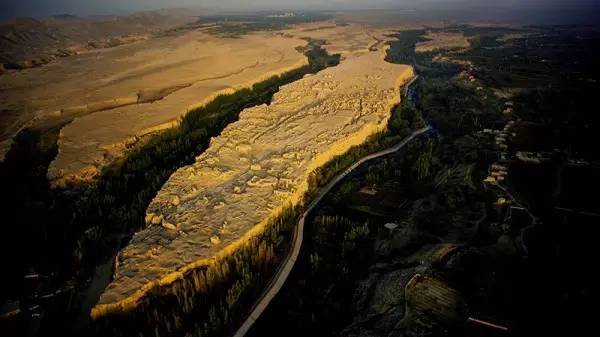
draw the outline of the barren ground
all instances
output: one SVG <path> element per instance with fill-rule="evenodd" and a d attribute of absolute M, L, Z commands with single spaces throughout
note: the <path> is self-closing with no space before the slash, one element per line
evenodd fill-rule
<path fill-rule="evenodd" d="M 190 109 L 210 100 L 218 94 L 248 86 L 274 75 L 299 67 L 307 62 L 306 57 L 297 51 L 296 47 L 305 45 L 304 41 L 276 36 L 272 34 L 253 34 L 240 39 L 218 39 L 200 32 L 196 32 L 174 39 L 165 39 L 166 46 L 140 51 L 125 60 L 139 61 L 140 65 L 105 79 L 113 87 L 118 83 L 134 83 L 144 89 L 135 91 L 140 97 L 157 95 L 161 96 L 160 91 L 174 91 L 156 102 L 125 106 L 92 114 L 75 120 L 61 131 L 59 154 L 49 169 L 48 176 L 52 179 L 70 175 L 75 178 L 87 180 L 85 169 L 93 174 L 96 167 L 108 163 L 113 158 L 122 154 L 123 147 L 133 136 L 140 136 L 170 125 Z"/>
<path fill-rule="evenodd" d="M 57 60 L 41 67 L 6 73 L 0 76 L 0 110 L 3 116 L 0 134 L 0 159 L 8 151 L 12 138 L 22 126 L 49 123 L 60 118 L 75 117 L 73 121 L 61 130 L 58 155 L 48 168 L 48 177 L 58 187 L 67 182 L 86 182 L 93 178 L 102 167 L 122 155 L 125 148 L 141 136 L 171 126 L 179 117 L 190 109 L 212 99 L 215 95 L 255 83 L 269 76 L 295 68 L 307 62 L 306 57 L 297 51 L 296 47 L 306 45 L 306 38 L 326 40 L 324 48 L 330 53 L 341 53 L 344 58 L 367 53 L 369 49 L 381 48 L 386 34 L 392 32 L 380 29 L 369 29 L 362 25 L 352 24 L 341 26 L 332 21 L 297 25 L 282 32 L 260 32 L 237 38 L 216 37 L 205 33 L 203 29 L 154 38 L 108 49 L 100 49 Z"/>
<path fill-rule="evenodd" d="M 35 67 L 51 62 L 56 59 L 98 48 L 106 48 L 146 39 L 154 34 L 195 21 L 195 11 L 175 9 L 164 9 L 162 10 L 139 12 L 124 16 L 106 15 L 80 17 L 69 15 L 58 15 L 45 18 L 15 18 L 0 22 L 0 73 L 8 69 L 21 69 Z"/>
<path fill-rule="evenodd" d="M 133 137 L 142 135 L 175 120 L 189 109 L 208 100 L 216 94 L 234 88 L 251 85 L 271 75 L 280 73 L 307 63 L 306 57 L 297 51 L 296 47 L 306 45 L 305 41 L 277 36 L 271 33 L 252 34 L 240 39 L 215 38 L 199 30 L 181 35 L 157 38 L 129 45 L 84 54 L 62 59 L 42 67 L 6 74 L 0 77 L 0 106 L 7 110 L 33 111 L 32 115 L 40 119 L 68 115 L 81 116 L 62 129 L 59 144 L 59 153 L 49 168 L 49 179 L 60 179 L 87 180 L 95 174 L 98 168 L 122 153 L 125 143 Z"/>
<path fill-rule="evenodd" d="M 344 57 L 350 57 L 368 52 L 370 47 L 381 47 L 382 42 L 390 39 L 385 36 L 394 32 L 386 29 L 357 24 L 337 25 L 335 20 L 326 21 L 300 25 L 291 29 L 284 31 L 284 33 L 301 38 L 309 38 L 327 41 L 327 44 L 323 47 L 331 54 L 339 53 Z"/>
<path fill-rule="evenodd" d="M 115 277 L 100 299 L 100 304 L 110 304 L 131 296 L 143 286 L 167 277 L 171 280 L 173 272 L 180 271 L 211 257 L 259 229 L 269 216 L 277 214 L 286 203 L 297 204 L 307 188 L 307 179 L 310 172 L 335 156 L 362 142 L 370 135 L 385 127 L 392 107 L 400 98 L 399 86 L 413 76 L 412 67 L 386 63 L 381 52 L 370 52 L 344 60 L 341 64 L 283 87 L 269 106 L 265 105 L 243 110 L 238 121 L 229 125 L 220 136 L 213 139 L 208 149 L 198 157 L 195 164 L 181 168 L 171 177 L 149 206 L 147 220 L 150 226 L 134 235 L 129 245 L 119 255 Z"/>

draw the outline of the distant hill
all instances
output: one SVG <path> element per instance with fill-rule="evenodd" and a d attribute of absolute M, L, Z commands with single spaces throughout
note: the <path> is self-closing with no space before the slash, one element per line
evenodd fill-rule
<path fill-rule="evenodd" d="M 55 15 L 44 19 L 24 18 L 15 18 L 0 23 L 0 70 L 30 68 L 50 62 L 56 58 L 72 55 L 90 48 L 101 48 L 112 47 L 146 38 L 152 34 L 193 21 L 193 17 L 182 11 L 172 10 L 142 12 L 124 16 L 100 16 L 80 17 L 68 14 Z"/>
<path fill-rule="evenodd" d="M 65 20 L 71 19 L 75 19 L 79 18 L 75 15 L 69 14 L 59 14 L 55 15 L 52 15 L 51 18 L 53 18 Z"/>

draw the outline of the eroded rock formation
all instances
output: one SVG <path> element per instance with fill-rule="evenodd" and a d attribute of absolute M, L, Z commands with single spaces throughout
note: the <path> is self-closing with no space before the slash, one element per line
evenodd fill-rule
<path fill-rule="evenodd" d="M 371 52 L 345 60 L 339 65 L 285 86 L 276 94 L 271 105 L 263 105 L 243 110 L 238 121 L 229 125 L 220 136 L 213 139 L 208 149 L 196 159 L 196 163 L 179 169 L 168 181 L 149 206 L 146 229 L 134 235 L 130 243 L 119 255 L 114 279 L 100 299 L 96 312 L 106 312 L 107 308 L 143 295 L 152 284 L 161 284 L 182 276 L 185 271 L 195 267 L 219 253 L 231 249 L 251 235 L 256 235 L 269 217 L 277 214 L 285 204 L 298 204 L 307 189 L 309 173 L 332 158 L 365 141 L 368 136 L 385 128 L 392 106 L 400 101 L 400 86 L 414 75 L 411 67 L 386 63 L 381 52 Z"/>

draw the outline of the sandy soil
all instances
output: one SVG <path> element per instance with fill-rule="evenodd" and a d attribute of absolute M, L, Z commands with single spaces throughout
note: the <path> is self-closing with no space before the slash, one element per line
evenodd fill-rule
<path fill-rule="evenodd" d="M 306 57 L 297 51 L 296 47 L 305 45 L 306 41 L 278 36 L 273 33 L 252 34 L 240 39 L 216 38 L 197 30 L 182 35 L 157 38 L 130 45 L 83 54 L 59 60 L 46 66 L 8 74 L 0 77 L 0 86 L 2 93 L 0 101 L 2 108 L 34 111 L 37 118 L 70 114 L 81 115 L 62 130 L 59 145 L 59 154 L 49 168 L 49 179 L 63 179 L 85 180 L 94 175 L 97 169 L 122 153 L 123 145 L 131 138 L 153 130 L 158 126 L 175 120 L 189 109 L 209 99 L 219 92 L 253 84 L 268 76 L 286 71 L 307 63 Z M 162 97 L 166 97 L 152 103 L 140 103 Z"/>
<path fill-rule="evenodd" d="M 129 43 L 137 40 L 144 39 L 153 34 L 196 21 L 194 14 L 202 14 L 198 11 L 174 9 L 165 9 L 153 11 L 139 12 L 124 16 L 108 15 L 81 17 L 69 15 L 60 15 L 43 18 L 15 18 L 0 22 L 0 74 L 4 67 L 21 69 L 33 67 L 48 63 L 58 58 L 64 57 L 95 48 L 102 48 Z"/>
<path fill-rule="evenodd" d="M 294 49 L 305 44 L 307 38 L 327 40 L 325 48 L 329 53 L 341 53 L 344 58 L 360 55 L 382 47 L 387 34 L 392 32 L 382 29 L 371 29 L 355 24 L 339 26 L 333 20 L 299 25 L 282 32 L 261 32 L 234 39 L 218 38 L 198 30 L 182 34 L 155 38 L 109 49 L 93 50 L 82 54 L 60 59 L 41 67 L 3 74 L 0 78 L 0 108 L 3 123 L 0 135 L 0 159 L 9 148 L 11 138 L 23 125 L 43 123 L 68 116 L 75 116 L 74 121 L 62 129 L 59 141 L 59 154 L 49 167 L 48 176 L 56 187 L 70 181 L 90 181 L 102 167 L 123 154 L 123 150 L 140 136 L 169 126 L 190 108 L 206 102 L 219 93 L 252 84 L 265 78 L 304 64 L 307 59 Z"/>
<path fill-rule="evenodd" d="M 331 54 L 340 54 L 345 58 L 363 54 L 368 52 L 370 47 L 382 47 L 383 42 L 390 39 L 386 35 L 393 34 L 393 30 L 382 28 L 376 28 L 369 26 L 357 24 L 337 25 L 335 20 L 300 25 L 283 32 L 299 38 L 310 38 L 315 39 L 324 40 L 328 43 L 323 47 Z"/>
<path fill-rule="evenodd" d="M 249 236 L 261 231 L 267 219 L 281 211 L 284 204 L 297 204 L 306 190 L 309 173 L 333 157 L 362 142 L 370 135 L 385 128 L 392 106 L 400 100 L 400 86 L 414 76 L 411 67 L 384 62 L 382 52 L 371 52 L 344 60 L 341 64 L 283 87 L 269 107 L 265 105 L 243 110 L 238 121 L 229 125 L 220 136 L 213 139 L 208 149 L 198 157 L 195 164 L 181 168 L 173 174 L 149 206 L 147 220 L 150 226 L 134 235 L 130 243 L 119 255 L 115 277 L 100 299 L 100 304 L 111 304 L 140 293 L 143 287 L 169 279 L 181 272 L 234 246 Z"/>
<path fill-rule="evenodd" d="M 439 49 L 470 48 L 470 44 L 466 38 L 462 33 L 438 32 L 428 32 L 424 37 L 430 40 L 426 41 L 417 43 L 415 50 L 417 52 L 424 52 L 433 51 Z"/>
<path fill-rule="evenodd" d="M 172 9 L 139 12 L 124 16 L 101 16 L 79 17 L 67 15 L 61 15 L 38 19 L 30 18 L 15 18 L 0 22 L 0 162 L 4 159 L 5 154 L 10 148 L 13 136 L 47 108 L 52 108 L 52 102 L 47 102 L 55 98 L 39 94 L 38 87 L 48 84 L 40 81 L 60 82 L 64 80 L 64 66 L 51 67 L 43 71 L 33 72 L 29 75 L 15 74 L 22 69 L 39 67 L 63 58 L 150 39 L 154 36 L 168 34 L 174 27 L 181 27 L 197 20 L 194 14 L 201 14 L 195 11 Z M 58 101 L 54 102 L 58 109 L 66 108 L 73 113 L 90 109 L 68 109 L 68 101 L 61 104 L 60 97 L 65 96 L 58 92 Z M 111 99 L 92 106 L 94 110 L 104 109 L 108 106 L 116 104 Z M 51 84 L 50 89 L 63 89 Z M 35 80 L 40 74 L 44 74 L 39 81 Z M 73 104 L 82 104 L 75 99 Z M 78 81 L 84 82 L 80 75 Z M 83 74 L 75 72 L 74 76 Z M 73 66 L 67 62 L 66 66 Z"/>

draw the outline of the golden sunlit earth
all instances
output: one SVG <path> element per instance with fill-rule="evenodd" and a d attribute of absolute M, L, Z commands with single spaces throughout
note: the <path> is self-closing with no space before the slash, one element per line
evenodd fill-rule
<path fill-rule="evenodd" d="M 600 6 L 590 1 L 378 0 L 263 0 L 145 1 L 123 0 L 4 0 L 0 2 L 0 171 L 2 230 L 0 245 L 3 275 L 0 290 L 0 336 L 285 337 L 328 336 L 351 337 L 404 336 L 585 336 L 594 330 L 595 248 L 600 232 L 600 157 L 596 145 L 600 127 L 596 98 L 600 88 Z"/>
<path fill-rule="evenodd" d="M 101 298 L 100 305 L 117 302 L 133 294 L 148 282 L 155 281 L 175 271 L 185 270 L 188 263 L 198 266 L 198 260 L 206 259 L 246 236 L 254 228 L 280 212 L 285 204 L 297 205 L 308 188 L 308 174 L 334 157 L 363 142 L 371 135 L 384 129 L 392 107 L 400 101 L 399 88 L 413 77 L 413 72 L 409 66 L 390 64 L 384 61 L 382 52 L 369 52 L 362 55 L 349 57 L 339 65 L 285 86 L 276 94 L 271 104 L 243 110 L 238 121 L 231 124 L 217 137 L 213 139 L 208 149 L 196 159 L 196 164 L 183 167 L 172 175 L 149 206 L 147 220 L 149 227 L 135 235 L 130 244 L 120 253 L 118 267 L 113 281 Z"/>

